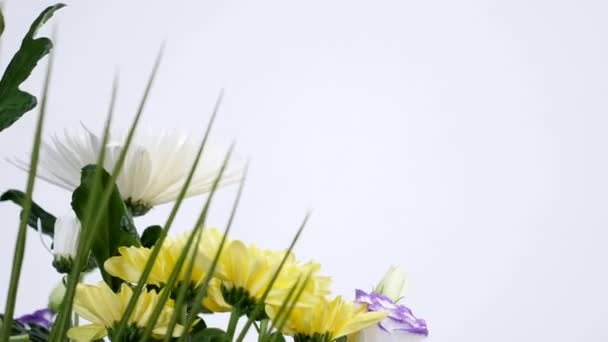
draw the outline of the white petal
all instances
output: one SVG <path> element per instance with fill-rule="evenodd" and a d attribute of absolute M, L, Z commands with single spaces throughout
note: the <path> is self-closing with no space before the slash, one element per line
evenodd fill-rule
<path fill-rule="evenodd" d="M 75 213 L 71 209 L 67 214 L 57 217 L 54 227 L 54 232 L 53 253 L 55 256 L 72 257 L 76 255 L 81 228 L 81 225 Z"/>
<path fill-rule="evenodd" d="M 194 144 L 188 135 L 177 130 L 153 130 L 143 128 L 135 134 L 130 148 L 126 155 L 124 163 L 116 182 L 123 199 L 129 199 L 133 202 L 139 202 L 151 206 L 172 201 L 176 199 L 185 181 L 193 162 L 198 146 Z M 101 139 L 83 126 L 76 131 L 64 131 L 61 136 L 56 135 L 51 138 L 51 142 L 42 145 L 38 177 L 72 192 L 80 183 L 81 168 L 89 164 L 94 164 L 97 160 L 100 149 Z M 205 150 L 187 193 L 187 197 L 210 192 L 213 183 L 220 170 L 225 154 L 225 150 L 209 146 Z M 113 172 L 123 148 L 126 132 L 112 133 L 105 147 L 104 167 L 109 173 Z M 229 165 L 220 184 L 224 185 L 238 182 L 241 176 L 241 164 L 235 158 Z M 14 161 L 13 164 L 22 169 L 28 170 L 27 164 L 21 161 Z"/>

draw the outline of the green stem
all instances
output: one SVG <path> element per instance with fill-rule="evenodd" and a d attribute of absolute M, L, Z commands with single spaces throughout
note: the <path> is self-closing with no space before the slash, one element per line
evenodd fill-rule
<path fill-rule="evenodd" d="M 269 320 L 268 319 L 263 319 L 265 320 L 262 320 L 259 329 L 258 327 L 258 332 L 259 336 L 258 341 L 261 342 L 265 341 L 267 333 L 268 328 L 268 324 Z M 256 326 L 257 329 L 257 326 L 254 321 L 254 325 Z"/>
<path fill-rule="evenodd" d="M 0 329 L 0 341 L 4 342 L 9 341 L 17 296 L 23 261 L 25 253 L 28 220 L 32 207 L 32 198 L 38 163 L 40 148 L 42 141 L 42 132 L 46 109 L 50 79 L 53 61 L 51 52 L 48 61 L 41 102 L 34 138 L 29 167 L 25 197 L 23 205 L 22 218 L 20 222 L 14 249 L 11 273 L 4 313 L 4 319 L 7 323 Z"/>
<path fill-rule="evenodd" d="M 234 307 L 233 308 L 231 312 L 230 318 L 227 330 L 227 334 L 230 340 L 231 341 L 232 341 L 234 334 L 236 330 L 237 324 L 241 316 L 241 311 Z"/>

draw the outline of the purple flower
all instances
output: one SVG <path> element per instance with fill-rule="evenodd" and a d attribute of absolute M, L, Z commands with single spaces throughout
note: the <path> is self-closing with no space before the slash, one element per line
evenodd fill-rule
<path fill-rule="evenodd" d="M 362 304 L 367 304 L 367 311 L 382 311 L 390 313 L 387 317 L 378 324 L 381 329 L 387 332 L 400 331 L 408 332 L 414 334 L 428 336 L 428 330 L 425 320 L 416 318 L 410 309 L 403 305 L 395 304 L 391 299 L 384 295 L 373 292 L 367 293 L 364 291 L 357 289 L 355 302 Z"/>
<path fill-rule="evenodd" d="M 41 309 L 29 314 L 27 314 L 16 319 L 20 323 L 24 325 L 30 325 L 34 324 L 45 328 L 49 330 L 52 324 L 53 314 L 51 310 L 47 309 Z"/>

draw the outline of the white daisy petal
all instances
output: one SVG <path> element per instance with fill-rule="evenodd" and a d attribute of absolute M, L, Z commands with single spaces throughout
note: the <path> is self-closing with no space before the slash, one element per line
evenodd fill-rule
<path fill-rule="evenodd" d="M 154 131 L 150 129 L 143 129 L 135 134 L 116 183 L 123 198 L 134 209 L 142 210 L 138 214 L 142 214 L 155 205 L 174 201 L 177 197 L 193 163 L 198 146 L 190 139 L 189 135 L 177 130 L 166 130 Z M 83 126 L 76 130 L 64 131 L 62 135 L 52 135 L 50 143 L 44 143 L 41 147 L 38 177 L 72 192 L 80 183 L 81 167 L 96 163 L 102 139 Z M 224 159 L 226 150 L 206 145 L 186 197 L 203 194 L 210 191 L 213 183 L 219 172 Z M 112 173 L 122 151 L 126 133 L 111 134 L 105 147 L 104 169 Z M 238 182 L 241 176 L 242 164 L 232 159 L 223 177 L 220 184 L 225 185 Z M 29 167 L 27 163 L 18 160 L 11 163 L 26 171 Z"/>

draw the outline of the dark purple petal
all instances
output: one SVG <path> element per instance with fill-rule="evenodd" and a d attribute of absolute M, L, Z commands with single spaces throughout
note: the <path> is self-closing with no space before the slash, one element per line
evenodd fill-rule
<path fill-rule="evenodd" d="M 27 314 L 16 319 L 20 323 L 24 325 L 31 325 L 33 324 L 44 327 L 49 330 L 52 324 L 53 314 L 51 310 L 47 309 L 41 309 L 29 314 Z"/>
<path fill-rule="evenodd" d="M 367 304 L 367 311 L 377 311 L 388 312 L 388 316 L 378 324 L 381 329 L 388 332 L 397 331 L 403 331 L 420 335 L 428 336 L 428 329 L 425 320 L 416 318 L 410 309 L 403 305 L 394 303 L 391 299 L 384 295 L 372 292 L 370 293 L 357 289 L 355 301 L 361 304 Z"/>

